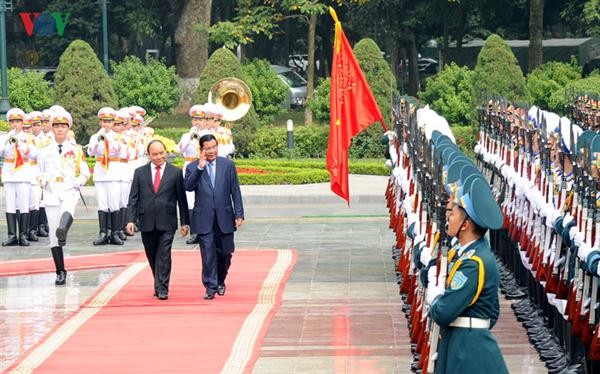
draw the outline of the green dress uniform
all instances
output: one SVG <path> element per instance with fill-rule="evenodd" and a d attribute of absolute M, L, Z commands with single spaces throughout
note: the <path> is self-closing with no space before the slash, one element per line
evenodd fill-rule
<path fill-rule="evenodd" d="M 450 272 L 445 292 L 435 300 L 431 306 L 430 315 L 433 320 L 440 325 L 440 337 L 436 367 L 435 373 L 509 373 L 496 340 L 490 330 L 495 324 L 499 315 L 499 302 L 498 298 L 499 278 L 499 272 L 488 242 L 485 238 L 481 238 L 463 250 L 461 255 L 450 267 Z M 456 327 L 450 326 L 458 317 L 476 318 L 480 320 L 489 320 L 489 328 L 483 327 Z"/>
<path fill-rule="evenodd" d="M 498 268 L 487 239 L 483 236 L 473 242 L 465 243 L 450 260 L 449 270 L 443 293 L 433 298 L 430 306 L 429 317 L 440 326 L 440 334 L 435 365 L 435 373 L 509 373 L 497 342 L 490 330 L 495 325 L 500 312 L 498 294 L 500 280 Z M 463 167 L 462 186 L 454 198 L 456 203 L 462 207 L 473 222 L 484 229 L 498 229 L 502 227 L 503 217 L 487 182 L 476 170 L 467 165 Z"/>

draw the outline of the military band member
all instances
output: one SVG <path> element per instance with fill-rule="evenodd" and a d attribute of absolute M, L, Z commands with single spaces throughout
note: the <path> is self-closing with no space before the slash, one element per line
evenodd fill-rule
<path fill-rule="evenodd" d="M 218 146 L 218 156 L 223 157 L 231 157 L 235 150 L 231 129 L 221 126 L 223 118 L 223 111 L 221 107 L 213 104 L 205 104 L 207 115 L 208 128 L 213 132 L 217 140 Z"/>
<path fill-rule="evenodd" d="M 121 145 L 116 138 L 116 133 L 112 130 L 116 113 L 114 109 L 105 106 L 98 111 L 98 116 L 101 128 L 97 133 L 91 136 L 87 149 L 89 155 L 97 158 L 96 161 L 93 175 L 98 205 L 98 212 L 100 232 L 98 238 L 92 243 L 95 245 L 104 245 L 109 244 L 123 245 L 123 241 L 119 238 L 118 232 L 120 221 L 119 201 L 121 196 L 121 177 L 120 173 Z M 109 236 L 109 217 L 110 215 L 111 230 Z"/>
<path fill-rule="evenodd" d="M 66 244 L 68 232 L 73 222 L 75 208 L 81 197 L 79 188 L 86 184 L 90 174 L 82 147 L 71 143 L 67 139 L 67 135 L 72 125 L 72 119 L 69 113 L 65 112 L 53 114 L 52 127 L 55 138 L 51 143 L 40 149 L 39 164 L 43 189 L 43 202 L 46 208 L 50 230 L 50 245 L 57 276 L 55 281 L 55 285 L 65 285 L 67 271 L 65 270 L 63 248 Z"/>
<path fill-rule="evenodd" d="M 189 131 L 183 134 L 178 145 L 178 149 L 184 158 L 183 170 L 185 170 L 189 164 L 197 160 L 200 150 L 199 138 L 206 133 L 209 133 L 206 127 L 206 113 L 203 105 L 196 104 L 189 109 L 189 114 L 191 118 L 192 126 Z M 186 191 L 186 195 L 188 207 L 192 208 L 194 206 L 195 196 L 195 192 Z M 197 238 L 196 234 L 191 234 L 189 239 L 186 242 L 186 244 L 195 244 Z M 190 208 L 189 215 L 192 220 L 192 210 Z"/>
<path fill-rule="evenodd" d="M 8 239 L 1 245 L 10 246 L 18 245 L 29 246 L 28 235 L 29 207 L 30 197 L 31 169 L 28 158 L 36 158 L 36 148 L 33 144 L 32 136 L 23 131 L 23 126 L 26 115 L 20 108 L 12 108 L 7 113 L 7 118 L 13 129 L 0 139 L 0 153 L 5 158 L 2 173 L 6 199 L 6 214 L 8 230 Z"/>
<path fill-rule="evenodd" d="M 29 161 L 31 168 L 30 210 L 28 229 L 28 240 L 36 242 L 39 240 L 37 235 L 39 227 L 39 213 L 41 198 L 40 176 L 40 172 L 37 160 L 37 157 L 31 157 Z M 31 123 L 30 132 L 32 136 L 32 141 L 34 145 L 38 150 L 48 143 L 44 142 L 46 138 L 41 136 L 41 121 L 43 117 L 42 113 L 38 111 L 34 111 L 28 114 Z"/>
<path fill-rule="evenodd" d="M 116 113 L 113 130 L 116 134 L 116 140 L 120 143 L 121 147 L 119 173 L 121 176 L 121 183 L 119 203 L 119 228 L 117 232 L 120 239 L 124 241 L 128 239 L 125 233 L 126 217 L 126 212 L 130 186 L 133 176 L 129 163 L 132 151 L 131 146 L 132 137 L 128 133 L 126 127 L 128 126 L 130 116 L 128 112 L 118 110 Z"/>

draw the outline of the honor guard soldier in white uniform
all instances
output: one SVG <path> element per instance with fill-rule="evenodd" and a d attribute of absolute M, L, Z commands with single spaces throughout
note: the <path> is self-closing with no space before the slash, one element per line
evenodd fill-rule
<path fill-rule="evenodd" d="M 38 137 L 42 139 L 42 143 L 51 142 L 54 138 L 54 134 L 52 130 L 51 117 L 52 119 L 52 111 L 49 109 L 44 109 L 42 112 L 42 119 L 41 124 L 42 130 Z M 39 214 L 38 221 L 39 221 L 38 228 L 37 237 L 48 237 L 48 223 L 46 215 L 45 208 L 41 202 L 40 204 Z"/>
<path fill-rule="evenodd" d="M 132 137 L 128 133 L 126 129 L 129 123 L 130 113 L 118 110 L 116 113 L 113 130 L 116 134 L 116 141 L 121 145 L 120 158 L 119 174 L 121 177 L 119 203 L 119 226 L 117 232 L 117 234 L 121 240 L 126 241 L 127 237 L 125 233 L 126 217 L 126 212 L 130 186 L 133 176 L 128 165 L 132 153 L 131 148 Z"/>
<path fill-rule="evenodd" d="M 185 159 L 183 169 L 184 171 L 189 164 L 197 160 L 200 151 L 199 138 L 210 131 L 206 130 L 206 113 L 203 105 L 196 104 L 189 109 L 189 114 L 191 118 L 192 126 L 189 132 L 183 134 L 178 145 L 178 149 Z M 186 191 L 186 195 L 188 207 L 193 207 L 195 199 L 195 192 Z M 191 234 L 189 239 L 186 242 L 186 244 L 196 244 L 196 234 Z M 190 218 L 192 220 L 192 209 L 189 210 Z"/>
<path fill-rule="evenodd" d="M 57 275 L 55 285 L 64 285 L 66 281 L 66 271 L 64 265 L 63 247 L 66 245 L 67 235 L 72 224 L 76 206 L 81 196 L 80 187 L 85 185 L 90 175 L 89 169 L 81 146 L 73 144 L 67 140 L 67 135 L 72 124 L 72 118 L 68 112 L 56 112 L 52 118 L 52 128 L 55 135 L 54 140 L 39 150 L 39 166 L 41 174 L 41 183 L 43 190 L 42 202 L 46 207 L 50 231 L 50 244 Z"/>
<path fill-rule="evenodd" d="M 20 108 L 12 108 L 7 113 L 7 118 L 13 129 L 0 139 L 0 153 L 5 158 L 2 173 L 6 199 L 6 215 L 8 230 L 8 239 L 1 245 L 10 246 L 18 245 L 25 246 L 29 245 L 28 237 L 29 204 L 31 176 L 31 168 L 29 162 L 30 157 L 35 158 L 37 148 L 33 145 L 32 136 L 23 131 L 23 125 L 26 114 Z"/>
<path fill-rule="evenodd" d="M 29 215 L 28 234 L 28 240 L 36 242 L 39 240 L 37 235 L 39 227 L 39 213 L 41 197 L 40 174 L 37 157 L 30 157 L 29 161 L 31 168 L 31 179 Z M 30 127 L 33 143 L 38 150 L 47 144 L 47 137 L 43 135 L 41 122 L 43 118 L 43 114 L 38 111 L 29 112 L 29 119 L 31 123 L 31 127 Z"/>
<path fill-rule="evenodd" d="M 100 232 L 98 238 L 92 243 L 95 245 L 103 245 L 110 244 L 122 245 L 123 241 L 119 237 L 117 233 L 119 224 L 119 204 L 121 181 L 121 177 L 119 173 L 120 167 L 121 145 L 116 139 L 116 134 L 112 130 L 116 113 L 114 109 L 105 106 L 98 111 L 98 117 L 102 128 L 95 134 L 91 136 L 87 149 L 90 156 L 96 157 L 96 161 L 93 176 L 95 187 L 98 206 L 98 212 Z M 110 215 L 111 229 L 109 236 L 109 217 Z"/>

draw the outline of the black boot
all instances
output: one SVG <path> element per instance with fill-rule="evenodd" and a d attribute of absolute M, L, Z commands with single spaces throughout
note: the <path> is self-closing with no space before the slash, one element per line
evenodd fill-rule
<path fill-rule="evenodd" d="M 28 233 L 28 237 L 29 241 L 33 241 L 35 242 L 39 241 L 37 234 L 38 223 L 39 211 L 37 210 L 31 210 L 29 214 Z"/>
<path fill-rule="evenodd" d="M 59 226 L 56 231 L 56 236 L 58 240 L 58 243 L 61 247 L 66 245 L 66 240 L 68 232 L 73 222 L 73 216 L 68 212 L 63 212 L 61 216 Z"/>
<path fill-rule="evenodd" d="M 108 212 L 100 211 L 98 211 L 99 220 L 100 232 L 98 237 L 93 243 L 93 245 L 104 245 L 108 244 L 107 227 L 108 229 Z"/>
<path fill-rule="evenodd" d="M 8 230 L 8 237 L 6 241 L 2 242 L 2 246 L 15 246 L 19 244 L 19 241 L 16 235 L 17 227 L 17 213 L 6 213 L 7 226 Z"/>
<path fill-rule="evenodd" d="M 19 245 L 22 246 L 29 246 L 30 244 L 28 240 L 27 241 L 28 233 L 28 229 L 29 213 L 20 213 L 18 218 L 19 230 Z"/>
<path fill-rule="evenodd" d="M 125 235 L 126 215 L 126 208 L 120 208 L 118 218 L 119 216 L 119 227 L 118 234 L 119 238 L 123 241 L 127 240 L 127 236 Z"/>
<path fill-rule="evenodd" d="M 40 237 L 48 237 L 48 225 L 46 213 L 44 207 L 41 207 L 39 210 L 38 220 L 39 224 L 37 230 L 37 236 Z"/>
<path fill-rule="evenodd" d="M 116 212 L 110 212 L 111 228 L 110 243 L 116 245 L 123 245 L 124 243 L 120 238 L 118 234 L 119 226 L 121 221 L 119 216 L 120 212 L 118 211 L 114 211 Z"/>
<path fill-rule="evenodd" d="M 197 235 L 195 234 L 190 234 L 190 237 L 187 241 L 186 239 L 186 244 L 190 245 L 198 243 L 197 242 Z M 189 213 L 190 221 L 192 220 L 193 212 L 193 210 L 189 210 Z"/>
<path fill-rule="evenodd" d="M 64 257 L 62 247 L 52 247 L 51 249 L 52 255 L 56 270 L 57 277 L 56 278 L 55 285 L 65 285 L 66 281 L 66 275 L 67 273 L 64 267 Z"/>

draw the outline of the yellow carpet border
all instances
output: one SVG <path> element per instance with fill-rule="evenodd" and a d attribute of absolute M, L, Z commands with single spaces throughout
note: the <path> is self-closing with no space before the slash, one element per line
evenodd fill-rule
<path fill-rule="evenodd" d="M 106 287 L 86 306 L 82 308 L 62 325 L 45 341 L 29 353 L 11 373 L 31 373 L 39 366 L 85 323 L 108 303 L 113 296 L 135 276 L 141 271 L 148 266 L 147 263 L 138 262 L 132 264 L 114 279 L 108 283 Z"/>
<path fill-rule="evenodd" d="M 277 291 L 281 281 L 292 262 L 293 258 L 293 250 L 277 250 L 278 256 L 276 261 L 265 280 L 259 294 L 257 303 L 252 311 L 245 320 L 233 346 L 230 354 L 222 369 L 221 373 L 240 373 L 244 371 L 253 355 L 258 336 L 265 321 L 270 312 L 276 303 Z"/>

